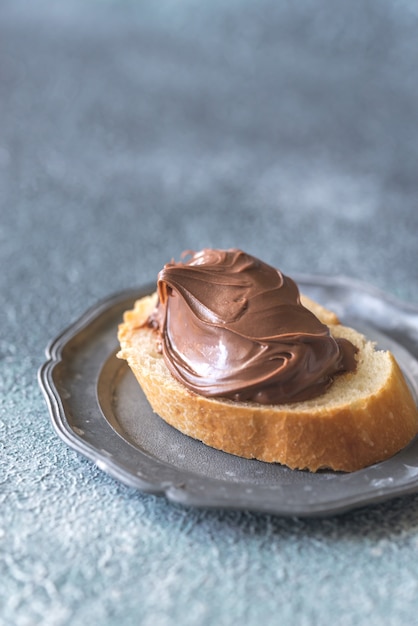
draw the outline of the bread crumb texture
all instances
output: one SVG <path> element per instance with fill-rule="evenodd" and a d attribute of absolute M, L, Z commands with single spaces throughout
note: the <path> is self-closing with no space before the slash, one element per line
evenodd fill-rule
<path fill-rule="evenodd" d="M 334 314 L 303 296 L 303 301 L 324 323 L 328 323 L 333 337 L 347 339 L 358 347 L 356 371 L 338 376 L 324 395 L 303 402 L 275 405 L 262 405 L 215 398 L 206 398 L 190 391 L 171 375 L 158 348 L 158 333 L 144 324 L 157 302 L 157 294 L 137 300 L 132 311 L 126 312 L 118 333 L 121 348 L 117 356 L 126 360 L 154 411 L 168 423 L 184 434 L 199 440 L 210 446 L 241 457 L 283 464 L 293 469 L 306 469 L 314 472 L 324 468 L 347 472 L 355 471 L 390 457 L 407 445 L 418 432 L 418 410 L 401 370 L 390 352 L 376 350 L 375 345 L 355 330 L 341 325 Z"/>

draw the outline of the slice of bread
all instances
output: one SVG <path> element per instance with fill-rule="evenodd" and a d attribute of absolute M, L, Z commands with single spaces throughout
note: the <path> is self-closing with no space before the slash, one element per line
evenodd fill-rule
<path fill-rule="evenodd" d="M 183 433 L 213 447 L 238 456 L 283 464 L 293 469 L 307 469 L 313 472 L 325 468 L 347 472 L 357 470 L 390 457 L 407 445 L 418 432 L 418 410 L 408 386 L 392 353 L 376 350 L 374 344 L 356 331 L 340 324 L 335 314 L 304 296 L 301 301 L 324 323 L 328 325 L 333 336 L 346 338 L 359 348 L 356 372 L 341 374 L 323 395 L 307 401 L 276 405 L 261 405 L 251 402 L 237 402 L 226 399 L 204 397 L 190 391 L 171 375 L 158 348 L 159 333 L 147 326 L 146 321 L 156 305 L 157 293 L 137 301 L 133 310 L 126 312 L 118 333 L 121 349 L 117 356 L 127 361 L 143 390 L 153 410 L 168 423 Z"/>

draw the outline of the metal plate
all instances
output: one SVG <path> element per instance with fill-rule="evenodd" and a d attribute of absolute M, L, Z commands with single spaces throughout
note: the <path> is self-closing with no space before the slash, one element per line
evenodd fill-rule
<path fill-rule="evenodd" d="M 165 496 L 176 503 L 202 507 L 250 510 L 288 516 L 321 516 L 335 514 L 393 497 L 418 491 L 418 438 L 390 460 L 350 474 L 323 471 L 315 474 L 304 471 L 293 471 L 280 465 L 242 459 L 210 448 L 178 432 L 153 413 L 138 384 L 125 362 L 117 359 L 117 327 L 125 310 L 131 308 L 136 299 L 152 292 L 155 286 L 149 285 L 111 296 L 87 312 L 47 347 L 47 362 L 39 369 L 39 381 L 49 408 L 53 424 L 58 434 L 68 445 L 96 463 L 100 468 L 122 482 L 146 492 Z M 345 324 L 355 327 L 377 342 L 378 346 L 394 352 L 417 401 L 418 396 L 418 308 L 401 303 L 366 285 L 345 279 L 308 276 L 295 276 L 301 291 L 334 310 Z"/>

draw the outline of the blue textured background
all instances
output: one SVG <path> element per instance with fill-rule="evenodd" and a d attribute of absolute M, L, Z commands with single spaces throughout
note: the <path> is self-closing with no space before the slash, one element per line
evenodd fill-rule
<path fill-rule="evenodd" d="M 418 625 L 418 495 L 326 520 L 293 520 L 243 513 L 189 510 L 121 486 L 63 444 L 53 432 L 36 377 L 48 341 L 103 296 L 153 279 L 163 263 L 187 248 L 238 246 L 285 270 L 348 276 L 363 279 L 406 301 L 418 302 L 417 240 L 418 226 L 418 11 L 414 2 L 237 0 L 82 1 L 2 0 L 0 7 L 0 287 L 0 623 L 9 626 L 101 624 L 150 626 L 256 624 Z"/>

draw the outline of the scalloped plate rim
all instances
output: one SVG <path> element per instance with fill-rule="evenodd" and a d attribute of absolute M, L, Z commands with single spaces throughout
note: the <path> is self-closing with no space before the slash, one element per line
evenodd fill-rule
<path fill-rule="evenodd" d="M 73 429 L 67 418 L 60 394 L 52 379 L 52 373 L 56 366 L 62 362 L 64 348 L 76 335 L 104 314 L 113 306 L 130 298 L 133 300 L 155 290 L 155 283 L 149 282 L 141 286 L 122 290 L 101 299 L 90 307 L 53 339 L 49 342 L 45 350 L 46 360 L 38 370 L 38 381 L 45 398 L 53 426 L 58 436 L 69 446 L 96 464 L 101 469 L 120 482 L 143 492 L 159 496 L 165 496 L 168 500 L 181 505 L 214 509 L 247 510 L 284 516 L 301 517 L 321 517 L 344 513 L 353 509 L 375 504 L 389 499 L 418 493 L 418 478 L 413 478 L 400 486 L 395 484 L 376 491 L 373 495 L 359 493 L 338 501 L 321 502 L 316 506 L 313 502 L 304 507 L 286 506 L 286 502 L 278 506 L 253 506 L 244 502 L 224 502 L 220 497 L 209 500 L 188 492 L 180 481 L 151 482 L 127 470 L 117 461 L 102 457 L 94 445 L 83 440 Z M 405 302 L 368 283 L 350 278 L 343 275 L 331 276 L 293 273 L 292 278 L 298 283 L 308 283 L 316 287 L 339 287 L 362 292 L 377 299 L 398 310 L 418 317 L 418 305 Z M 211 477 L 197 476 L 198 480 L 202 479 L 224 487 L 224 483 Z M 166 462 L 154 458 L 153 463 L 163 464 Z M 145 454 L 138 449 L 138 454 Z"/>

